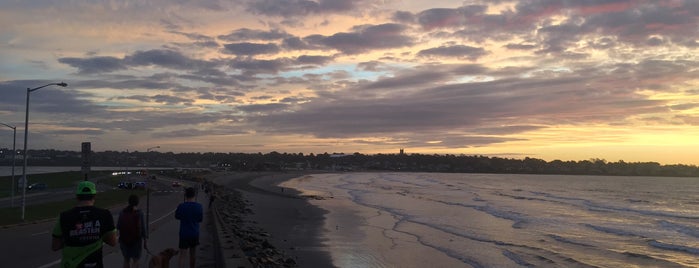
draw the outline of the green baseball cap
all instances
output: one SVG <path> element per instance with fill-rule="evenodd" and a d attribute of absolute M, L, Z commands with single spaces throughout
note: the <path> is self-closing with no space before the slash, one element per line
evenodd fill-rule
<path fill-rule="evenodd" d="M 77 188 L 76 195 L 94 195 L 97 193 L 95 184 L 93 182 L 87 181 L 83 181 L 78 184 Z"/>

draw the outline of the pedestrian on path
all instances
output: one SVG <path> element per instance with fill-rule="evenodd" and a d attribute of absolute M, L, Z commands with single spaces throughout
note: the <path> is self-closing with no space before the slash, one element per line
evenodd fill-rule
<path fill-rule="evenodd" d="M 215 192 L 211 192 L 209 197 L 209 201 L 208 208 L 211 209 L 212 205 L 216 198 L 217 193 L 214 191 Z"/>
<path fill-rule="evenodd" d="M 196 246 L 199 245 L 199 233 L 200 224 L 203 219 L 203 206 L 195 201 L 196 195 L 195 188 L 189 187 L 185 191 L 185 201 L 178 205 L 175 214 L 176 219 L 180 220 L 179 239 L 179 244 L 180 254 L 178 259 L 180 268 L 186 267 L 187 259 L 189 254 L 189 268 L 195 268 L 196 256 Z"/>
<path fill-rule="evenodd" d="M 103 256 L 102 249 L 104 242 L 113 247 L 117 244 L 116 230 L 111 212 L 108 210 L 94 207 L 95 197 L 97 193 L 95 184 L 88 181 L 81 181 L 78 185 L 76 193 L 77 203 L 75 207 L 61 213 L 52 231 L 52 251 L 62 250 L 62 254 L 61 267 L 66 268 L 99 267 L 103 267 Z"/>
<path fill-rule="evenodd" d="M 138 209 L 139 199 L 138 195 L 130 195 L 128 201 L 129 205 L 120 212 L 116 227 L 119 234 L 119 239 L 120 246 L 124 259 L 123 268 L 138 268 L 138 262 L 142 254 L 142 250 L 146 243 L 148 235 L 144 218 L 144 213 Z"/>

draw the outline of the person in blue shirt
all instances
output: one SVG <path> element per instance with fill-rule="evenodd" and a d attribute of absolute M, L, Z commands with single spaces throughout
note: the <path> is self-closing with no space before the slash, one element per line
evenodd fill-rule
<path fill-rule="evenodd" d="M 200 224 L 203 219 L 203 206 L 195 201 L 196 193 L 194 188 L 189 187 L 185 189 L 185 202 L 178 205 L 175 214 L 175 218 L 180 221 L 179 240 L 179 247 L 180 251 L 179 258 L 179 267 L 186 267 L 186 262 L 189 254 L 189 266 L 193 268 L 195 267 L 196 255 L 196 246 L 199 245 L 199 232 Z"/>

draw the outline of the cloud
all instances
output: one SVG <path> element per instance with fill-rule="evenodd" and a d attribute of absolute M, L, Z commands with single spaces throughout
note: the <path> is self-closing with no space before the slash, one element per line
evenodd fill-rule
<path fill-rule="evenodd" d="M 255 40 L 270 41 L 284 39 L 293 37 L 293 36 L 281 30 L 273 29 L 268 31 L 258 30 L 246 28 L 242 28 L 233 31 L 226 35 L 219 35 L 218 39 L 225 41 L 233 41 L 233 42 L 245 40 Z"/>
<path fill-rule="evenodd" d="M 300 64 L 310 64 L 322 66 L 332 61 L 334 57 L 328 56 L 308 55 L 302 55 L 298 57 L 297 58 L 297 62 Z"/>
<path fill-rule="evenodd" d="M 175 69 L 186 70 L 211 66 L 210 62 L 203 61 L 190 58 L 177 51 L 162 49 L 151 49 L 153 50 L 138 51 L 124 58 L 125 63 L 131 66 L 147 66 L 152 65 Z"/>
<path fill-rule="evenodd" d="M 474 61 L 483 56 L 487 55 L 486 50 L 482 48 L 474 47 L 463 45 L 454 45 L 452 46 L 441 46 L 436 48 L 432 48 L 419 51 L 417 55 L 423 57 L 438 57 L 461 58 L 465 58 Z"/>
<path fill-rule="evenodd" d="M 87 75 L 92 74 L 117 71 L 127 69 L 127 67 L 122 60 L 114 57 L 103 56 L 103 57 L 78 58 L 70 57 L 59 58 L 58 62 L 69 65 L 73 67 L 78 69 L 78 73 Z"/>
<path fill-rule="evenodd" d="M 398 24 L 389 23 L 377 25 L 365 25 L 354 27 L 352 32 L 337 33 L 330 36 L 314 35 L 308 36 L 303 39 L 311 45 L 317 45 L 338 50 L 346 54 L 357 54 L 378 49 L 385 49 L 405 47 L 414 43 L 413 38 L 405 33 L 405 26 Z"/>
<path fill-rule="evenodd" d="M 232 54 L 242 56 L 251 56 L 265 54 L 275 54 L 279 52 L 280 48 L 275 44 L 270 43 L 264 44 L 244 42 L 242 43 L 225 44 L 223 52 L 228 54 Z"/>
<path fill-rule="evenodd" d="M 314 14 L 337 13 L 355 10 L 363 0 L 320 0 L 316 1 L 304 0 L 253 0 L 246 3 L 248 11 L 258 14 L 269 16 L 290 17 L 306 16 Z"/>
<path fill-rule="evenodd" d="M 176 105 L 180 104 L 185 105 L 192 105 L 192 100 L 188 98 L 184 98 L 175 96 L 161 94 L 157 94 L 152 96 L 142 95 L 120 96 L 111 99 L 116 100 L 135 100 L 146 103 L 160 103 L 170 105 Z"/>

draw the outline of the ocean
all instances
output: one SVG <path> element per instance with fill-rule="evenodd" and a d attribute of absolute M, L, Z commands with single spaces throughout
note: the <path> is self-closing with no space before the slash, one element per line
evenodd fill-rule
<path fill-rule="evenodd" d="M 315 197 L 310 199 L 313 204 L 329 211 L 324 226 L 324 244 L 337 267 L 699 267 L 699 178 L 534 175 L 425 173 L 342 173 L 310 175 L 285 182 L 282 186 L 293 188 Z"/>

